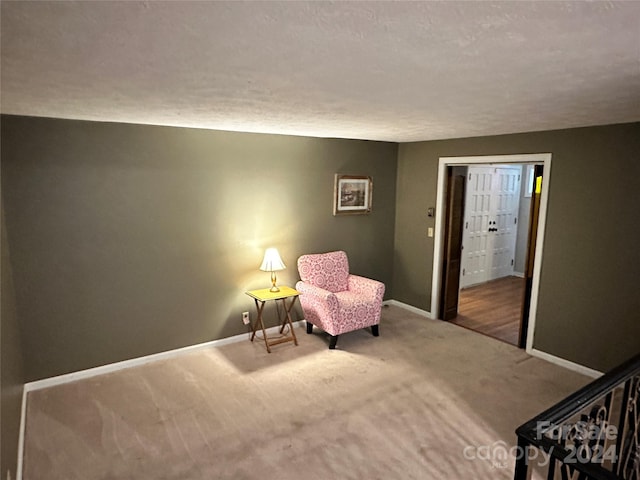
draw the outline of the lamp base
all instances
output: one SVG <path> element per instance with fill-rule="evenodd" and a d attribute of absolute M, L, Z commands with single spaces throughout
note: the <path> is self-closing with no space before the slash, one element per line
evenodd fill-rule
<path fill-rule="evenodd" d="M 275 270 L 271 272 L 271 277 L 272 287 L 270 288 L 270 292 L 279 292 L 280 290 L 276 285 L 276 280 L 277 282 Z"/>

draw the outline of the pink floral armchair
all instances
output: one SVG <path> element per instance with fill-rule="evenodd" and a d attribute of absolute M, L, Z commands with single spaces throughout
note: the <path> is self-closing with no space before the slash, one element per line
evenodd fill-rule
<path fill-rule="evenodd" d="M 307 333 L 311 334 L 314 325 L 328 333 L 331 337 L 329 348 L 334 349 L 340 334 L 371 326 L 373 336 L 379 336 L 379 325 L 385 285 L 378 281 L 359 276 L 349 274 L 348 258 L 344 251 L 335 251 L 330 253 L 302 255 L 297 263 L 301 281 L 297 282 L 296 289 L 301 293 L 300 300 L 307 324 Z"/>

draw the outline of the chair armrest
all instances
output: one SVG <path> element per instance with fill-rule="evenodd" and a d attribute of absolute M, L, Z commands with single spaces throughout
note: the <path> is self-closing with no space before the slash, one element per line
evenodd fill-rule
<path fill-rule="evenodd" d="M 382 302 L 385 290 L 385 286 L 384 283 L 365 277 L 350 274 L 348 278 L 348 286 L 349 290 L 372 300 Z"/>
<path fill-rule="evenodd" d="M 302 281 L 298 281 L 295 288 L 302 295 L 307 295 L 314 298 L 327 306 L 331 310 L 337 310 L 338 306 L 338 302 L 337 298 L 334 293 L 311 284 Z"/>

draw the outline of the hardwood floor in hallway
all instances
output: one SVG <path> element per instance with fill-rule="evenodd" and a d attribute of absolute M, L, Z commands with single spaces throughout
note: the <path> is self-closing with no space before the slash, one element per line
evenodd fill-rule
<path fill-rule="evenodd" d="M 460 291 L 458 315 L 451 323 L 461 326 L 498 339 L 517 346 L 519 333 L 522 303 L 525 285 L 525 279 L 513 276 L 508 276 L 479 285 L 466 288 Z"/>

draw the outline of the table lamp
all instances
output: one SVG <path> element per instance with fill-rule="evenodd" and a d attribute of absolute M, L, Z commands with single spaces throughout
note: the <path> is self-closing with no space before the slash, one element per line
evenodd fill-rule
<path fill-rule="evenodd" d="M 272 286 L 270 289 L 271 292 L 279 292 L 280 290 L 276 285 L 276 276 L 275 272 L 286 268 L 276 248 L 267 248 L 261 265 L 260 270 L 268 272 L 271 272 L 271 278 Z"/>

